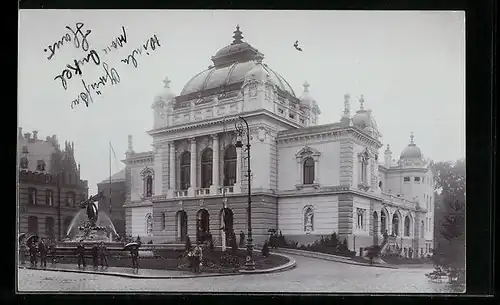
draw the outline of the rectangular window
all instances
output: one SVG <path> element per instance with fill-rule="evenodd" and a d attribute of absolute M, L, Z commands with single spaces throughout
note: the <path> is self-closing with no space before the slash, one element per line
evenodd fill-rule
<path fill-rule="evenodd" d="M 282 109 L 278 109 L 278 111 L 280 114 L 284 114 L 284 110 Z"/>
<path fill-rule="evenodd" d="M 409 182 L 410 181 L 410 177 L 404 177 L 404 182 Z"/>
<path fill-rule="evenodd" d="M 292 119 L 294 119 L 295 116 L 293 114 L 289 114 L 289 118 Z"/>
<path fill-rule="evenodd" d="M 28 188 L 28 198 L 29 204 L 31 204 L 36 205 L 37 203 L 36 196 L 37 198 L 37 190 L 34 188 Z"/>
<path fill-rule="evenodd" d="M 420 182 L 420 177 L 414 177 L 414 181 L 416 182 Z"/>
<path fill-rule="evenodd" d="M 48 206 L 52 206 L 53 204 L 53 194 L 52 190 L 47 190 L 46 193 L 46 203 Z"/>
<path fill-rule="evenodd" d="M 422 183 L 425 183 L 425 177 L 422 177 Z"/>
<path fill-rule="evenodd" d="M 162 230 L 165 230 L 166 226 L 166 213 L 164 212 L 161 214 L 162 218 L 161 226 Z"/>
<path fill-rule="evenodd" d="M 364 230 L 364 218 L 365 210 L 360 208 L 357 208 L 357 229 L 362 230 Z"/>
<path fill-rule="evenodd" d="M 301 124 L 305 124 L 305 123 L 304 119 L 302 119 L 300 120 Z"/>

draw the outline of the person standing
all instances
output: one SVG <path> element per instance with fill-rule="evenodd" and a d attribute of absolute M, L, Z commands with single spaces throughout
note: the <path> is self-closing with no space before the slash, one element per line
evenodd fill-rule
<path fill-rule="evenodd" d="M 37 259 L 36 257 L 37 251 L 35 242 L 34 240 L 29 243 L 29 247 L 30 261 L 32 267 L 36 267 L 37 263 Z"/>
<path fill-rule="evenodd" d="M 132 247 L 130 251 L 132 259 L 132 268 L 135 269 L 139 269 L 138 258 L 139 256 L 138 247 Z"/>
<path fill-rule="evenodd" d="M 107 248 L 104 243 L 104 242 L 101 241 L 99 248 L 99 256 L 101 263 L 101 267 L 104 268 L 104 266 L 109 267 L 107 257 Z"/>
<path fill-rule="evenodd" d="M 193 251 L 193 269 L 194 273 L 199 273 L 200 271 L 200 265 L 202 261 L 202 249 L 200 243 L 200 241 L 198 241 Z"/>
<path fill-rule="evenodd" d="M 47 246 L 45 243 L 45 238 L 42 238 L 38 245 L 38 252 L 40 253 L 40 257 L 41 267 L 46 267 L 47 248 Z"/>
<path fill-rule="evenodd" d="M 78 244 L 76 252 L 77 252 L 77 258 L 78 268 L 80 268 L 80 266 L 86 267 L 85 254 L 85 247 L 81 241 L 80 242 L 79 244 Z"/>
<path fill-rule="evenodd" d="M 242 248 L 244 247 L 245 237 L 245 235 L 243 231 L 240 231 L 240 236 L 239 247 Z"/>
<path fill-rule="evenodd" d="M 98 260 L 99 250 L 98 245 L 99 244 L 95 243 L 92 248 L 91 254 L 92 253 L 93 266 L 97 268 L 98 266 Z"/>

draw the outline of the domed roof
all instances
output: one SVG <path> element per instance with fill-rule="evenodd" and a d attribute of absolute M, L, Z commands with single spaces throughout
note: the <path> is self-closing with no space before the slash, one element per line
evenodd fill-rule
<path fill-rule="evenodd" d="M 352 118 L 352 121 L 353 125 L 362 129 L 369 127 L 373 128 L 374 130 L 378 130 L 378 127 L 376 122 L 374 118 L 371 113 L 371 110 L 365 110 L 363 106 L 364 100 L 363 96 L 361 96 L 360 101 L 360 108 Z"/>
<path fill-rule="evenodd" d="M 250 80 L 265 81 L 269 79 L 269 73 L 267 72 L 262 64 L 262 61 L 263 57 L 258 54 L 255 58 L 256 62 L 256 66 L 246 73 L 245 80 L 248 81 Z"/>
<path fill-rule="evenodd" d="M 233 35 L 234 40 L 231 44 L 220 49 L 212 58 L 214 65 L 199 73 L 189 80 L 182 90 L 180 96 L 192 93 L 228 85 L 244 81 L 248 72 L 255 68 L 260 57 L 263 58 L 263 54 L 249 44 L 241 40 L 243 37 L 238 25 Z M 261 66 L 269 75 L 269 80 L 275 84 L 281 90 L 287 92 L 295 97 L 295 93 L 286 80 L 280 75 L 265 64 Z"/>
<path fill-rule="evenodd" d="M 423 155 L 419 147 L 416 146 L 413 141 L 414 137 L 413 132 L 410 137 L 411 139 L 411 141 L 409 145 L 403 150 L 401 154 L 400 159 L 422 159 L 423 157 Z"/>

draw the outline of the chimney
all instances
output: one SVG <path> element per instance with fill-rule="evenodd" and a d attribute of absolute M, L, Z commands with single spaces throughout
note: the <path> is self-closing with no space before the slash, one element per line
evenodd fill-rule
<path fill-rule="evenodd" d="M 391 152 L 389 144 L 387 144 L 387 147 L 384 153 L 384 165 L 386 168 L 390 168 L 392 163 L 392 152 Z"/>
<path fill-rule="evenodd" d="M 29 140 L 31 137 L 31 133 L 27 132 L 29 133 L 25 133 L 24 136 L 25 138 Z"/>
<path fill-rule="evenodd" d="M 128 152 L 131 153 L 133 152 L 133 146 L 132 135 L 128 135 Z"/>
<path fill-rule="evenodd" d="M 38 139 L 38 131 L 34 130 L 33 133 L 33 139 L 36 140 Z"/>

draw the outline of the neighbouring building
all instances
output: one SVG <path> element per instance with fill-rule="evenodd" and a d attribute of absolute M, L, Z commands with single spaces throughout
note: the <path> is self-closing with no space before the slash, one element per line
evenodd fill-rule
<path fill-rule="evenodd" d="M 125 211 L 123 206 L 125 201 L 126 188 L 125 181 L 125 169 L 124 169 L 114 174 L 109 178 L 97 184 L 98 192 L 102 192 L 104 196 L 99 200 L 98 205 L 99 215 L 103 215 L 103 212 L 110 217 L 110 219 L 114 226 L 117 233 L 122 237 L 125 233 Z"/>
<path fill-rule="evenodd" d="M 262 244 L 267 237 L 269 228 L 281 231 L 285 237 L 305 245 L 335 231 L 341 239 L 346 239 L 351 250 L 381 242 L 383 233 L 395 234 L 397 244 L 402 247 L 412 247 L 414 256 L 430 252 L 433 236 L 433 179 L 432 162 L 424 157 L 412 138 L 397 160 L 393 160 L 389 146 L 380 156 L 381 136 L 371 110 L 366 109 L 363 97 L 359 100 L 359 109 L 351 116 L 349 95 L 344 96 L 344 113 L 338 122 L 316 125 L 321 108 L 309 92 L 309 84 L 305 83 L 300 98 L 283 77 L 263 62 L 264 55 L 242 39 L 241 32 L 237 26 L 233 42 L 219 50 L 211 59 L 213 64 L 188 81 L 178 96 L 171 92 L 168 78 L 164 81 L 166 86 L 155 98 L 153 105 L 153 129 L 147 132 L 152 137 L 153 151 L 135 153 L 131 135 L 125 161 L 126 167 L 125 178 L 127 191 L 125 206 L 127 233 L 157 242 L 181 242 L 188 234 L 193 240 L 210 231 L 216 243 L 221 243 L 221 227 L 246 232 L 247 216 L 247 164 L 245 148 L 236 148 L 238 137 L 235 131 L 235 123 L 240 115 L 248 121 L 251 139 L 251 161 L 252 225 L 255 244 Z"/>
<path fill-rule="evenodd" d="M 60 240 L 64 238 L 74 216 L 80 210 L 75 204 L 88 198 L 88 181 L 80 179 L 80 166 L 76 164 L 74 156 L 74 143 L 65 142 L 64 150 L 61 150 L 55 135 L 44 140 L 38 138 L 38 131 L 22 134 L 22 128 L 19 128 L 18 143 L 18 212 L 18 225 L 19 233 L 37 234 L 38 236 Z"/>

